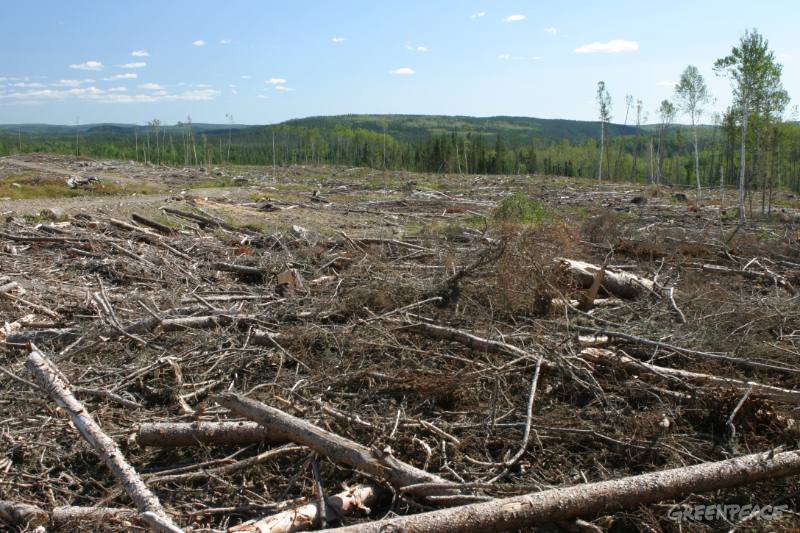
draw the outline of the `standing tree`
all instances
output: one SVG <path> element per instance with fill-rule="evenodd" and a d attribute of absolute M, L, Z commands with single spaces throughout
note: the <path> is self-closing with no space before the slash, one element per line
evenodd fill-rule
<path fill-rule="evenodd" d="M 733 85 L 734 104 L 740 117 L 741 129 L 741 142 L 739 180 L 738 214 L 740 223 L 745 223 L 745 212 L 746 142 L 750 115 L 760 111 L 770 113 L 783 110 L 788 102 L 788 96 L 781 83 L 782 65 L 776 62 L 774 53 L 768 49 L 768 41 L 755 30 L 746 30 L 738 45 L 732 48 L 731 54 L 716 61 L 714 67 L 716 72 L 729 78 Z"/>
<path fill-rule="evenodd" d="M 704 107 L 711 99 L 703 77 L 695 66 L 689 64 L 682 74 L 679 82 L 675 88 L 675 95 L 678 106 L 682 111 L 690 116 L 693 133 L 693 138 L 696 182 L 698 195 L 698 203 L 701 199 L 702 195 L 700 172 L 697 126 L 704 111 Z"/>
<path fill-rule="evenodd" d="M 620 171 L 620 164 L 622 159 L 624 144 L 624 137 L 621 137 L 619 144 L 617 157 L 615 162 L 614 169 L 614 175 L 619 177 Z M 626 95 L 625 99 L 626 106 L 625 119 L 623 124 L 626 128 L 628 120 L 630 111 L 633 105 L 633 95 Z"/>
<path fill-rule="evenodd" d="M 663 167 L 662 146 L 666 141 L 666 134 L 670 125 L 673 121 L 676 114 L 675 107 L 670 101 L 666 99 L 662 101 L 658 111 L 660 119 L 659 129 L 658 144 L 656 158 L 656 183 L 660 185 L 663 177 Z"/>
<path fill-rule="evenodd" d="M 599 108 L 599 116 L 601 123 L 601 134 L 600 153 L 598 175 L 598 181 L 602 181 L 603 157 L 603 151 L 606 145 L 607 129 L 607 124 L 611 118 L 611 99 L 610 95 L 606 89 L 604 81 L 599 81 L 597 85 L 596 101 L 597 101 Z"/>

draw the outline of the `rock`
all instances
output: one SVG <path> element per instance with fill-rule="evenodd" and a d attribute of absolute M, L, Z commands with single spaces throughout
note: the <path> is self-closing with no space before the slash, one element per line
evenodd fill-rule
<path fill-rule="evenodd" d="M 301 226 L 293 225 L 291 229 L 291 233 L 295 238 L 300 239 L 307 240 L 309 235 L 309 231 Z"/>
<path fill-rule="evenodd" d="M 41 210 L 39 214 L 41 218 L 52 220 L 57 220 L 65 217 L 65 213 L 62 208 L 54 207 L 49 207 Z"/>

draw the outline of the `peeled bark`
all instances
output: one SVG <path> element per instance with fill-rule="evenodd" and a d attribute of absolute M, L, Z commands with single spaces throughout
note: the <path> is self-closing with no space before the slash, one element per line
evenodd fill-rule
<path fill-rule="evenodd" d="M 26 361 L 26 365 L 36 378 L 37 382 L 45 389 L 53 401 L 66 411 L 75 427 L 84 439 L 91 444 L 97 454 L 106 464 L 120 482 L 139 510 L 143 519 L 156 531 L 182 532 L 166 514 L 157 497 L 149 490 L 133 467 L 127 462 L 115 441 L 106 434 L 95 421 L 82 403 L 78 401 L 70 391 L 67 383 L 59 371 L 49 359 L 34 348 L 30 353 Z"/>
<path fill-rule="evenodd" d="M 613 480 L 548 490 L 531 494 L 351 526 L 338 529 L 340 533 L 398 533 L 403 532 L 426 533 L 462 533 L 507 531 L 533 526 L 540 523 L 566 520 L 578 517 L 590 517 L 666 500 L 684 498 L 688 495 L 746 485 L 761 481 L 800 474 L 800 449 L 781 453 L 759 453 L 726 460 L 667 470 Z"/>
<path fill-rule="evenodd" d="M 135 441 L 141 446 L 164 447 L 178 447 L 208 445 L 245 445 L 257 443 L 282 444 L 288 441 L 277 437 L 268 430 L 253 422 L 195 422 L 191 423 L 143 423 L 138 428 Z"/>
<path fill-rule="evenodd" d="M 612 295 L 627 299 L 634 299 L 646 292 L 655 293 L 658 288 L 654 281 L 626 272 L 606 269 L 603 276 L 602 288 Z M 581 261 L 564 258 L 557 258 L 556 261 L 573 275 L 581 288 L 586 289 L 590 288 L 601 270 L 600 266 L 595 265 Z"/>
<path fill-rule="evenodd" d="M 110 523 L 117 525 L 124 525 L 128 522 L 142 523 L 142 519 L 138 512 L 132 509 L 124 508 L 92 507 L 63 506 L 54 508 L 50 516 L 49 525 L 61 531 L 76 530 L 90 530 L 89 524 L 106 525 Z"/>
<path fill-rule="evenodd" d="M 250 533 L 291 533 L 309 530 L 315 527 L 319 523 L 320 505 L 317 501 L 308 504 L 257 520 L 243 523 L 228 529 L 229 533 L 245 532 Z M 374 485 L 370 484 L 363 484 L 325 498 L 326 512 L 326 517 L 336 517 L 351 516 L 360 511 L 369 515 L 372 506 L 380 502 L 387 493 Z"/>

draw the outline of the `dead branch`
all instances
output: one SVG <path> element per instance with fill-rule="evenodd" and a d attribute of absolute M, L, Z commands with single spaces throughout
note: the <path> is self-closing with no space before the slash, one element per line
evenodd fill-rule
<path fill-rule="evenodd" d="M 141 446 L 164 447 L 179 447 L 205 445 L 244 445 L 258 443 L 281 444 L 289 441 L 277 437 L 268 430 L 253 422 L 194 422 L 190 423 L 144 423 L 139 425 L 136 434 L 136 442 Z"/>
<path fill-rule="evenodd" d="M 0 517 L 7 525 L 14 526 L 18 526 L 25 529 L 33 529 L 46 524 L 49 520 L 49 514 L 45 511 L 35 506 L 23 503 L 4 500 L 0 500 Z"/>
<path fill-rule="evenodd" d="M 657 295 L 657 285 L 651 280 L 626 272 L 607 269 L 586 262 L 564 258 L 555 258 L 556 262 L 575 276 L 577 283 L 584 289 L 590 289 L 595 281 L 602 271 L 602 287 L 610 294 L 622 298 L 631 299 L 639 297 L 644 291 Z"/>

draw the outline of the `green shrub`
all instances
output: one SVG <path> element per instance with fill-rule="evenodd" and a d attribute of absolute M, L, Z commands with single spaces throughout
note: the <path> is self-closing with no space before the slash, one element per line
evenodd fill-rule
<path fill-rule="evenodd" d="M 550 211 L 543 203 L 520 192 L 514 192 L 513 194 L 503 199 L 493 213 L 493 219 L 497 222 L 515 223 L 522 224 L 540 225 L 552 218 Z"/>

